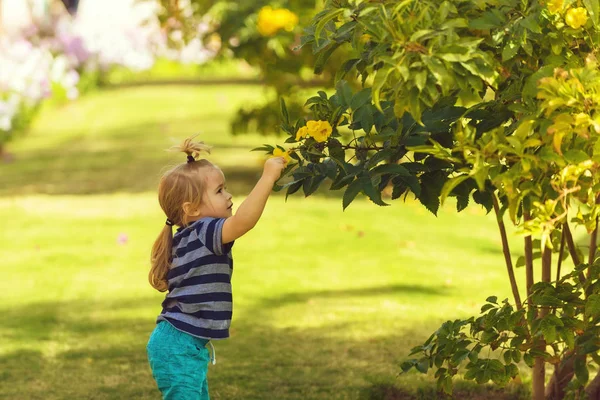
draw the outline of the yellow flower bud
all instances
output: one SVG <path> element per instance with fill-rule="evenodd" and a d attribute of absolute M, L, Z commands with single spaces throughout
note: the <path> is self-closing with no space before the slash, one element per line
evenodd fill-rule
<path fill-rule="evenodd" d="M 567 25 L 574 29 L 578 29 L 582 26 L 586 24 L 588 18 L 586 9 L 582 7 L 575 7 L 577 8 L 572 8 L 568 10 L 565 17 L 565 21 Z"/>
<path fill-rule="evenodd" d="M 291 159 L 290 155 L 289 154 L 289 150 L 287 151 L 281 150 L 280 148 L 276 148 L 273 150 L 272 157 L 283 157 L 285 161 L 285 163 L 288 163 Z"/>

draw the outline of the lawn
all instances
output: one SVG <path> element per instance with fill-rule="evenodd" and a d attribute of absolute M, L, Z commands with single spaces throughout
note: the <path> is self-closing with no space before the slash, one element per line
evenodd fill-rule
<path fill-rule="evenodd" d="M 192 133 L 214 146 L 213 159 L 224 171 L 238 205 L 260 173 L 261 155 L 248 151 L 255 146 L 284 140 L 253 135 L 230 136 L 228 120 L 239 105 L 264 101 L 260 86 L 173 86 L 130 88 L 97 92 L 59 109 L 45 109 L 29 134 L 8 146 L 15 159 L 0 169 L 0 258 L 3 272 L 0 335 L 0 399 L 160 399 L 146 361 L 145 346 L 163 297 L 147 284 L 149 248 L 165 221 L 154 191 L 160 174 L 168 165 L 185 160 L 180 154 L 163 151 Z M 413 373 L 398 377 L 399 365 L 413 346 L 420 343 L 446 319 L 476 315 L 487 295 L 510 296 L 495 219 L 474 205 L 458 215 L 448 203 L 436 218 L 411 199 L 383 209 L 360 197 L 343 213 L 339 196 L 322 194 L 308 198 L 273 195 L 258 226 L 235 244 L 234 315 L 230 339 L 216 343 L 217 364 L 208 368 L 212 399 L 399 399 L 384 393 L 390 385 L 413 393 L 430 391 L 432 377 Z M 516 245 L 519 239 L 511 233 L 511 239 Z"/>

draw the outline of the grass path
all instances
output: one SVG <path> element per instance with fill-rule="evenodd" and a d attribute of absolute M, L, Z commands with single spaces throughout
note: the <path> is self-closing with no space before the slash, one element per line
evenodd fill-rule
<path fill-rule="evenodd" d="M 145 346 L 163 297 L 146 282 L 149 249 L 164 220 L 154 192 L 158 176 L 166 164 L 180 162 L 181 156 L 161 151 L 185 136 L 202 131 L 201 138 L 215 146 L 213 158 L 224 170 L 238 203 L 261 171 L 257 155 L 247 151 L 264 142 L 276 143 L 277 139 L 252 136 L 231 137 L 228 133 L 228 119 L 237 105 L 262 100 L 256 87 L 153 87 L 100 92 L 59 110 L 45 110 L 30 134 L 10 147 L 16 158 L 0 170 L 0 258 L 3 272 L 0 335 L 0 399 L 159 399 L 146 359 Z M 485 298 L 492 294 L 506 297 L 510 294 L 495 222 L 475 206 L 457 215 L 449 204 L 437 219 L 411 200 L 382 209 L 361 198 L 343 213 L 339 198 L 323 196 L 285 199 L 277 194 L 271 198 L 261 223 L 234 246 L 234 316 L 231 339 L 216 344 L 217 364 L 208 370 L 213 399 L 373 399 L 372 386 L 387 382 L 413 391 L 432 379 L 412 373 L 398 378 L 399 365 L 412 347 L 421 342 L 446 319 L 476 314 Z"/>

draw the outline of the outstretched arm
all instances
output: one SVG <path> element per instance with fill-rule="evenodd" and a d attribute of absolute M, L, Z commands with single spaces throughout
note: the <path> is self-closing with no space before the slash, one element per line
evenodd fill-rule
<path fill-rule="evenodd" d="M 246 199 L 242 203 L 237 210 L 236 214 L 226 220 L 223 226 L 222 233 L 222 243 L 225 244 L 233 241 L 242 236 L 254 227 L 260 218 L 272 189 L 274 184 L 279 178 L 286 164 L 285 160 L 281 156 L 268 159 L 265 163 L 263 173 L 261 177 Z"/>

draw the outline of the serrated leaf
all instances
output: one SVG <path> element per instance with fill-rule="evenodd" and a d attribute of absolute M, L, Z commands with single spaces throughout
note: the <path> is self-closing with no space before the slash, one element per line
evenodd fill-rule
<path fill-rule="evenodd" d="M 600 294 L 593 294 L 588 297 L 588 298 L 585 305 L 585 316 L 588 317 L 596 318 L 596 317 L 600 316 Z"/>
<path fill-rule="evenodd" d="M 363 190 L 366 195 L 376 204 L 380 206 L 387 206 L 390 205 L 382 201 L 381 193 L 373 184 L 370 180 L 365 180 L 364 184 L 363 185 Z"/>
<path fill-rule="evenodd" d="M 462 175 L 450 179 L 445 182 L 440 194 L 440 203 L 443 205 L 447 196 L 449 196 L 453 189 L 460 184 L 466 180 L 470 178 L 469 177 L 468 175 Z"/>
<path fill-rule="evenodd" d="M 360 178 L 351 182 L 344 193 L 343 198 L 343 210 L 345 210 L 361 191 L 364 183 L 364 179 Z"/>

